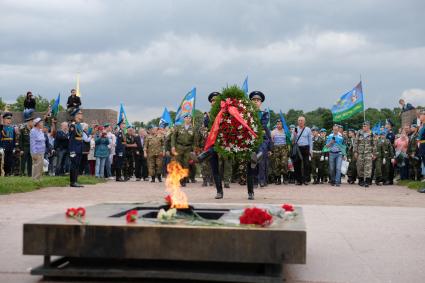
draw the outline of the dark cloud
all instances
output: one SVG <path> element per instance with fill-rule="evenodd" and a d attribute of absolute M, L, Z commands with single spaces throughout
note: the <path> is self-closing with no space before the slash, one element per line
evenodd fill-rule
<path fill-rule="evenodd" d="M 85 107 L 118 107 L 119 102 L 124 102 L 132 119 L 148 119 L 160 115 L 164 106 L 174 110 L 184 94 L 196 85 L 198 92 L 198 107 L 208 108 L 206 95 L 229 84 L 240 84 L 248 74 L 250 89 L 262 89 L 267 95 L 266 106 L 284 110 L 291 108 L 310 110 L 319 106 L 330 107 L 340 94 L 354 86 L 362 73 L 367 107 L 394 107 L 401 95 L 415 99 L 421 95 L 424 89 L 425 23 L 423 16 L 425 1 L 196 1 L 14 1 L 0 1 L 0 96 L 10 102 L 28 89 L 53 99 L 59 92 L 67 94 L 74 85 L 77 72 L 81 72 L 81 88 Z"/>

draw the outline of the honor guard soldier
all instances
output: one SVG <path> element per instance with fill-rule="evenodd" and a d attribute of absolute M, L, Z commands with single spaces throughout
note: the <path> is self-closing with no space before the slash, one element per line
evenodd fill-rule
<path fill-rule="evenodd" d="M 2 121 L 0 121 L 0 160 L 2 160 L 1 164 L 0 175 L 11 176 L 13 171 L 14 163 L 14 153 L 17 141 L 14 127 L 12 125 L 12 113 L 6 111 L 2 116 Z"/>
<path fill-rule="evenodd" d="M 374 140 L 373 134 L 370 129 L 370 124 L 368 121 L 364 121 L 362 129 L 357 134 L 355 141 L 354 152 L 354 157 L 357 161 L 357 171 L 359 179 L 359 185 L 362 186 L 367 187 L 371 184 L 372 168 L 372 163 L 376 156 L 376 144 Z"/>
<path fill-rule="evenodd" d="M 81 123 L 83 118 L 83 114 L 81 110 L 77 108 L 72 113 L 71 111 L 71 116 L 74 117 L 74 121 L 69 125 L 69 143 L 70 165 L 70 187 L 84 187 L 77 183 L 78 179 L 79 169 L 81 162 L 83 151 L 83 129 Z"/>
<path fill-rule="evenodd" d="M 20 130 L 19 140 L 19 144 L 21 160 L 20 172 L 21 176 L 25 176 L 25 169 L 27 170 L 26 173 L 28 177 L 32 176 L 32 159 L 30 151 L 30 132 L 33 126 L 33 123 L 34 117 L 30 117 L 25 120 L 25 124 L 23 128 L 21 129 Z"/>
<path fill-rule="evenodd" d="M 208 130 L 209 121 L 209 117 L 206 115 L 204 118 L 203 125 L 201 126 L 199 130 L 199 134 L 198 143 L 196 151 L 199 154 L 202 150 L 204 147 L 209 133 Z M 213 183 L 212 176 L 211 167 L 209 162 L 202 162 L 201 165 L 201 173 L 203 180 L 202 187 L 207 187 L 209 183 L 211 186 Z"/>
<path fill-rule="evenodd" d="M 247 162 L 247 180 L 248 200 L 254 200 L 254 182 L 257 175 L 261 187 L 264 187 L 266 182 L 266 174 L 267 158 L 271 153 L 271 136 L 270 131 L 267 126 L 269 116 L 267 112 L 261 110 L 261 105 L 265 99 L 265 95 L 260 91 L 254 91 L 249 94 L 249 98 L 254 104 L 257 107 L 260 120 L 265 133 L 263 137 L 263 141 L 259 148 L 257 152 L 257 156 L 262 156 L 258 163 L 254 168 L 252 162 Z"/>
<path fill-rule="evenodd" d="M 123 130 L 125 126 L 125 122 L 122 118 L 118 123 L 119 128 L 115 135 L 116 135 L 115 159 L 115 169 L 116 181 L 119 182 L 123 182 L 125 181 L 122 177 L 124 162 L 124 158 L 126 142 Z"/>
<path fill-rule="evenodd" d="M 285 133 L 282 124 L 282 122 L 279 118 L 276 122 L 276 127 L 271 133 L 271 141 L 273 145 L 273 149 L 272 160 L 274 173 L 275 183 L 276 185 L 280 185 L 282 182 L 282 178 L 284 184 L 288 184 L 288 165 L 289 145 L 286 138 L 289 133 Z"/>
<path fill-rule="evenodd" d="M 162 175 L 163 162 L 163 158 L 165 154 L 165 137 L 159 132 L 157 127 L 150 128 L 150 134 L 146 138 L 144 144 L 144 155 L 147 160 L 148 168 L 148 174 L 152 177 L 151 182 L 155 182 L 157 176 L 158 181 L 162 183 L 161 173 Z"/>
<path fill-rule="evenodd" d="M 171 139 L 172 154 L 181 165 L 184 169 L 189 169 L 189 161 L 191 152 L 194 152 L 194 147 L 197 142 L 196 137 L 197 136 L 192 125 L 192 117 L 190 113 L 186 113 L 183 115 L 184 121 L 183 125 L 175 126 Z M 181 185 L 184 187 L 189 179 L 186 177 L 181 180 Z"/>
<path fill-rule="evenodd" d="M 127 133 L 125 136 L 126 143 L 125 148 L 125 164 L 124 175 L 125 181 L 127 181 L 131 179 L 134 173 L 134 164 L 135 156 L 137 145 L 135 139 L 134 128 L 130 126 L 128 127 L 127 128 Z"/>

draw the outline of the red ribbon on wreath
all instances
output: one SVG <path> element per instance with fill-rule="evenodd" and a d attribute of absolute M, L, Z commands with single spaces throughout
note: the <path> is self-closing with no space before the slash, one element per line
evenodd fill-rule
<path fill-rule="evenodd" d="M 225 101 L 221 101 L 221 105 L 220 103 L 221 109 L 219 113 L 218 113 L 215 119 L 210 132 L 208 136 L 204 147 L 204 151 L 206 151 L 212 147 L 214 145 L 217 138 L 219 129 L 220 127 L 220 123 L 223 113 L 227 112 L 232 116 L 245 128 L 256 138 L 257 136 L 255 132 L 249 127 L 245 120 L 241 117 L 240 113 L 236 107 L 231 105 L 231 101 L 228 97 Z"/>

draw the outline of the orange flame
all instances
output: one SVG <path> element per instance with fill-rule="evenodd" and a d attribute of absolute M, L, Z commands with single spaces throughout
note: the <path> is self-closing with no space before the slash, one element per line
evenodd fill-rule
<path fill-rule="evenodd" d="M 168 174 L 165 182 L 167 190 L 171 197 L 171 204 L 170 208 L 189 208 L 187 197 L 185 193 L 180 189 L 180 180 L 183 178 L 188 176 L 189 170 L 182 167 L 179 163 L 175 161 L 171 161 L 167 166 L 167 170 Z"/>

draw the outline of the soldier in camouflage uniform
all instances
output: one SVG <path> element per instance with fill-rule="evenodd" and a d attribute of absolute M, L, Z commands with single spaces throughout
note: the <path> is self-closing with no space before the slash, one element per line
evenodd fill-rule
<path fill-rule="evenodd" d="M 165 154 L 164 140 L 164 136 L 159 133 L 157 128 L 152 128 L 150 134 L 146 138 L 144 145 L 144 155 L 147 160 L 148 166 L 148 172 L 151 177 L 151 182 L 155 182 L 155 178 L 157 177 L 159 182 L 162 182 L 161 173 L 162 169 L 163 157 Z"/>
<path fill-rule="evenodd" d="M 393 167 L 393 163 L 395 155 L 395 151 L 393 146 L 392 146 L 391 142 L 387 137 L 386 130 L 385 132 L 381 132 L 381 135 L 385 133 L 385 137 L 383 145 L 383 149 L 384 155 L 382 163 L 382 173 L 384 184 L 385 185 L 391 184 L 390 179 L 391 179 L 390 175 Z"/>
<path fill-rule="evenodd" d="M 358 132 L 355 140 L 354 149 L 354 157 L 357 161 L 357 171 L 359 179 L 359 186 L 369 187 L 371 185 L 372 167 L 372 163 L 376 156 L 376 144 L 373 137 L 373 134 L 370 129 L 370 124 L 367 120 L 363 124 L 363 128 Z"/>
<path fill-rule="evenodd" d="M 125 136 L 126 144 L 125 146 L 126 148 L 124 156 L 124 180 L 127 181 L 132 177 L 134 173 L 134 169 L 135 155 L 137 147 L 134 130 L 132 127 L 128 127 L 127 132 Z"/>
<path fill-rule="evenodd" d="M 176 126 L 171 137 L 171 141 L 172 155 L 176 157 L 176 160 L 180 163 L 182 167 L 188 169 L 189 165 L 190 154 L 194 151 L 195 144 L 197 144 L 197 136 L 194 129 L 192 125 L 192 116 L 187 112 L 184 116 L 184 124 Z M 182 178 L 181 182 L 182 187 L 186 186 L 187 178 Z"/>
<path fill-rule="evenodd" d="M 417 144 L 418 133 L 418 129 L 416 124 L 412 124 L 410 129 L 409 142 L 407 152 L 409 159 L 409 174 L 410 179 L 418 181 L 422 180 L 421 179 L 421 160 L 418 155 L 419 151 Z"/>
<path fill-rule="evenodd" d="M 208 184 L 212 185 L 213 184 L 212 177 L 210 162 L 203 162 L 200 164 L 201 168 L 201 173 L 203 180 L 202 187 L 204 187 L 208 186 Z M 197 148 L 198 146 L 197 153 L 201 152 L 205 145 L 206 140 L 208 136 L 208 125 L 204 125 L 200 127 L 199 132 L 199 136 L 198 143 Z"/>
<path fill-rule="evenodd" d="M 323 179 L 323 162 L 321 165 L 322 151 L 325 144 L 325 140 L 321 137 L 317 127 L 312 127 L 313 141 L 313 155 L 311 159 L 312 172 L 313 180 L 314 180 L 313 184 L 319 184 L 321 179 Z"/>
<path fill-rule="evenodd" d="M 30 132 L 33 126 L 33 122 L 34 117 L 29 118 L 25 120 L 25 125 L 20 129 L 19 142 L 19 146 L 21 159 L 20 166 L 20 172 L 21 176 L 25 176 L 25 175 L 29 176 L 29 178 L 32 174 L 32 160 L 30 150 Z M 27 170 L 26 174 L 25 173 L 25 169 Z"/>
<path fill-rule="evenodd" d="M 220 174 L 224 184 L 224 188 L 230 188 L 230 183 L 232 175 L 232 167 L 233 165 L 232 158 L 228 157 L 219 156 L 219 164 Z"/>
<path fill-rule="evenodd" d="M 275 185 L 281 185 L 281 179 L 283 176 L 283 183 L 288 185 L 288 165 L 289 145 L 287 142 L 286 133 L 282 126 L 282 122 L 279 118 L 276 122 L 276 128 L 271 133 L 271 139 L 273 144 L 272 151 L 271 162 L 272 160 L 273 173 L 275 180 Z"/>
<path fill-rule="evenodd" d="M 354 146 L 355 138 L 356 134 L 354 129 L 349 129 L 348 131 L 347 146 L 347 161 L 349 162 L 348 171 L 347 169 L 348 183 L 353 185 L 356 181 L 357 177 L 357 168 L 356 161 L 354 158 Z"/>
<path fill-rule="evenodd" d="M 375 183 L 378 186 L 382 186 L 383 180 L 382 168 L 383 166 L 383 161 L 385 157 L 385 148 L 384 150 L 385 144 L 385 133 L 380 133 L 380 135 L 375 135 L 374 138 L 376 145 L 376 158 L 373 162 Z"/>
<path fill-rule="evenodd" d="M 322 152 L 322 157 L 321 155 L 319 169 L 320 169 L 322 173 L 319 175 L 321 175 L 320 184 L 326 183 L 328 182 L 329 172 L 329 153 L 327 152 Z M 327 137 L 327 133 L 326 129 L 322 128 L 320 131 L 320 136 L 323 140 L 325 144 L 325 142 Z"/>

